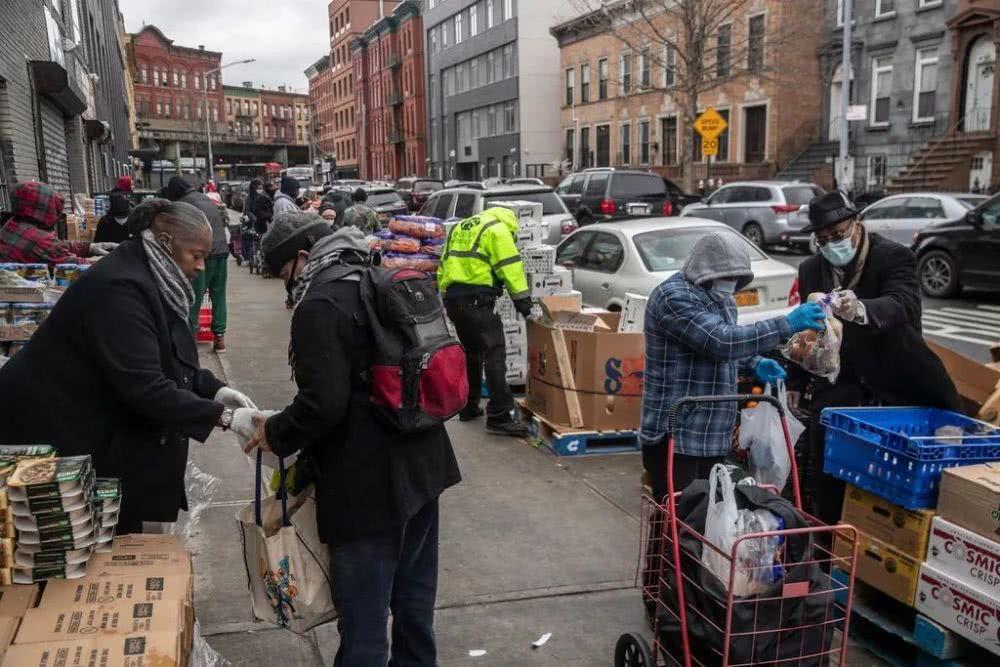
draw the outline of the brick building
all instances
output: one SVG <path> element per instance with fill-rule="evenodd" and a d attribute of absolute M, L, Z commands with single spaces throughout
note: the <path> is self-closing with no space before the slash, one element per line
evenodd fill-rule
<path fill-rule="evenodd" d="M 352 45 L 354 65 L 356 105 L 358 109 L 357 140 L 359 151 L 360 178 L 394 180 L 402 176 L 424 174 L 427 156 L 425 134 L 426 120 L 423 33 L 419 4 L 411 0 L 404 1 L 389 15 L 376 22 Z"/>
<path fill-rule="evenodd" d="M 0 13 L 0 188 L 0 208 L 8 204 L 9 187 L 15 182 L 36 179 L 46 181 L 63 193 L 90 193 L 108 190 L 119 176 L 130 172 L 130 140 L 125 73 L 120 56 L 119 17 L 114 1 L 96 0 L 85 4 L 76 0 L 6 0 Z"/>
<path fill-rule="evenodd" d="M 666 45 L 651 40 L 636 45 L 634 15 L 616 12 L 614 5 L 608 10 L 584 14 L 550 29 L 560 46 L 562 70 L 560 93 L 562 112 L 563 163 L 573 169 L 588 166 L 627 166 L 647 168 L 673 178 L 683 178 L 682 154 L 692 156 L 692 183 L 706 176 L 706 165 L 698 136 L 694 133 L 675 71 L 677 58 Z M 711 174 L 729 180 L 772 177 L 808 146 L 815 136 L 820 120 L 820 92 L 801 83 L 818 80 L 817 46 L 821 32 L 823 9 L 821 2 L 761 0 L 738 10 L 711 37 L 707 56 L 713 60 L 707 72 L 719 82 L 698 97 L 698 111 L 712 106 L 728 121 L 728 129 L 719 138 L 719 154 L 712 159 Z M 658 16 L 651 19 L 659 34 L 678 34 L 680 26 L 670 25 L 668 17 Z M 780 46 L 767 42 L 781 39 Z"/>
<path fill-rule="evenodd" d="M 309 103 L 311 111 L 311 133 L 315 157 L 322 158 L 334 154 L 335 133 L 333 121 L 334 115 L 333 72 L 330 66 L 330 54 L 325 54 L 304 71 L 309 81 Z"/>

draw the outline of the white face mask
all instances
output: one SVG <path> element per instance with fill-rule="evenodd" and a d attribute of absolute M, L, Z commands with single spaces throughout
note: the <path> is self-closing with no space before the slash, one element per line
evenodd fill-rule
<path fill-rule="evenodd" d="M 124 225 L 127 221 L 127 216 L 125 217 L 116 217 L 114 218 L 116 222 L 120 225 Z"/>
<path fill-rule="evenodd" d="M 735 279 L 716 279 L 714 282 L 714 289 L 727 294 L 733 294 L 735 291 L 737 280 Z"/>

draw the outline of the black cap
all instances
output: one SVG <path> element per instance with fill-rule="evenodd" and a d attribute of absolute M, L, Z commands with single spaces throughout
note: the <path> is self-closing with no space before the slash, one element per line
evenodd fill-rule
<path fill-rule="evenodd" d="M 836 190 L 815 198 L 810 202 L 808 215 L 809 219 L 809 224 L 799 231 L 810 233 L 836 224 L 840 222 L 858 216 L 858 211 L 853 204 L 842 191 Z"/>
<path fill-rule="evenodd" d="M 280 214 L 276 216 L 270 228 L 260 241 L 260 248 L 266 267 L 272 275 L 277 275 L 285 264 L 296 256 L 300 250 L 310 250 L 318 240 L 332 233 L 329 223 L 314 213 L 297 211 Z"/>

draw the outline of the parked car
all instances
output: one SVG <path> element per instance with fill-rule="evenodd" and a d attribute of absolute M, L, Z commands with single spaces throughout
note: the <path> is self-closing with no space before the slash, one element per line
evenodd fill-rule
<path fill-rule="evenodd" d="M 411 211 L 416 211 L 420 209 L 426 201 L 430 194 L 443 188 L 444 184 L 441 180 L 421 177 L 403 177 L 396 181 L 395 188 L 403 200 L 408 206 Z"/>
<path fill-rule="evenodd" d="M 562 241 L 557 250 L 556 263 L 573 271 L 573 288 L 582 292 L 584 305 L 618 311 L 624 306 L 626 292 L 647 295 L 659 284 L 680 270 L 697 241 L 710 232 L 738 235 L 733 230 L 719 222 L 691 217 L 656 217 L 622 222 L 614 225 L 599 225 L 583 227 Z M 769 258 L 760 248 L 741 237 L 749 252 L 755 277 L 752 283 L 735 295 L 741 316 L 764 313 L 780 314 L 789 308 L 797 274 L 796 269 L 782 262 Z"/>
<path fill-rule="evenodd" d="M 511 185 L 546 185 L 542 180 L 538 178 L 528 177 L 516 177 L 518 178 L 513 178 L 506 182 Z"/>
<path fill-rule="evenodd" d="M 368 198 L 366 202 L 368 206 L 375 210 L 381 222 L 385 224 L 396 215 L 404 215 L 410 212 L 408 207 L 396 190 L 390 187 L 366 187 Z"/>
<path fill-rule="evenodd" d="M 996 291 L 1000 289 L 1000 195 L 995 195 L 966 213 L 959 219 L 946 221 L 927 226 L 916 234 L 912 247 L 918 258 L 918 277 L 923 291 L 928 297 L 945 298 L 957 295 L 962 288 L 968 287 Z"/>
<path fill-rule="evenodd" d="M 673 211 L 673 204 L 668 194 L 665 180 L 653 172 L 610 168 L 593 168 L 569 175 L 558 185 L 556 191 L 581 227 L 597 222 L 643 217 L 671 215 Z"/>
<path fill-rule="evenodd" d="M 726 184 L 715 191 L 701 203 L 692 204 L 684 208 L 681 215 L 712 219 L 726 224 L 740 232 L 756 245 L 763 248 L 773 244 L 780 244 L 808 249 L 812 235 L 800 232 L 808 223 L 808 205 L 810 201 L 824 192 L 818 185 L 794 181 L 749 181 Z"/>
<path fill-rule="evenodd" d="M 909 246 L 913 241 L 916 233 L 933 224 L 948 221 L 960 221 L 967 212 L 988 199 L 986 195 L 937 193 L 912 193 L 893 195 L 879 200 L 861 211 L 860 218 L 864 221 L 867 229 L 899 243 Z"/>
<path fill-rule="evenodd" d="M 496 185 L 485 189 L 469 188 L 455 188 L 442 190 L 433 194 L 421 210 L 421 215 L 429 215 L 445 220 L 452 218 L 460 219 L 479 214 L 497 201 L 525 201 L 541 203 L 543 219 L 548 223 L 548 244 L 557 245 L 564 235 L 576 230 L 576 222 L 551 187 L 531 185 L 522 186 Z"/>

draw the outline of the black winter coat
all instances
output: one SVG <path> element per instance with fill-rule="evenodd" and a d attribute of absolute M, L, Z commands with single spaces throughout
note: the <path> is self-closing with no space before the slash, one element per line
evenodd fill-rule
<path fill-rule="evenodd" d="M 121 243 L 129 239 L 130 234 L 127 224 L 119 224 L 112 214 L 109 213 L 102 217 L 97 225 L 93 242 L 108 242 Z"/>
<path fill-rule="evenodd" d="M 837 384 L 853 383 L 863 386 L 879 398 L 891 404 L 924 406 L 960 410 L 960 402 L 954 385 L 940 360 L 925 343 L 922 336 L 922 307 L 916 272 L 916 257 L 909 248 L 869 232 L 870 250 L 860 281 L 854 291 L 866 307 L 869 322 L 866 326 L 844 322 L 844 338 L 841 349 L 841 371 Z M 831 292 L 835 287 L 830 265 L 818 254 L 803 261 L 799 267 L 799 288 L 803 301 L 812 292 Z M 849 283 L 854 270 L 854 261 L 845 268 L 844 284 Z"/>
<path fill-rule="evenodd" d="M 121 525 L 134 525 L 135 521 L 175 521 L 179 509 L 186 509 L 184 482 L 189 438 L 205 441 L 218 421 L 224 406 L 211 400 L 223 384 L 208 371 L 200 369 L 196 344 L 187 323 L 164 304 L 149 268 L 141 241 L 127 241 L 71 285 L 25 348 L 0 369 L 0 401 L 6 416 L 0 423 L 0 443 L 41 443 L 54 445 L 60 455 L 92 454 L 98 476 L 121 476 L 124 490 Z"/>
<path fill-rule="evenodd" d="M 372 335 L 356 281 L 341 280 L 322 283 L 321 273 L 293 314 L 291 337 L 298 391 L 290 406 L 267 421 L 267 442 L 276 453 L 286 456 L 306 447 L 316 467 L 317 522 L 321 539 L 326 543 L 341 544 L 366 534 L 383 531 L 402 524 L 449 487 L 461 481 L 458 466 L 447 432 L 443 426 L 414 435 L 402 436 L 376 419 L 370 408 L 367 389 L 361 375 L 369 369 L 373 355 Z"/>

